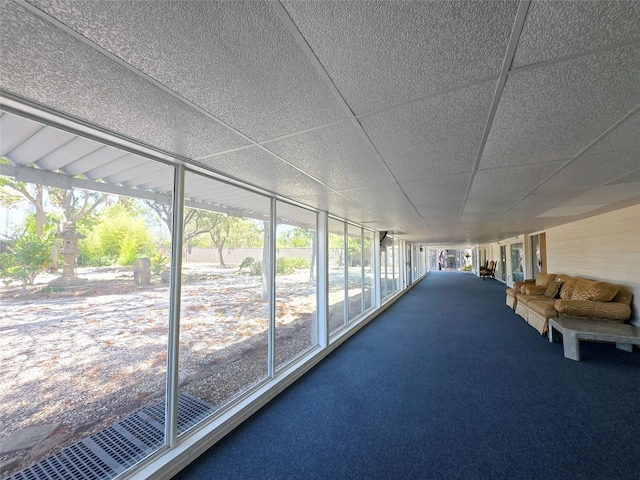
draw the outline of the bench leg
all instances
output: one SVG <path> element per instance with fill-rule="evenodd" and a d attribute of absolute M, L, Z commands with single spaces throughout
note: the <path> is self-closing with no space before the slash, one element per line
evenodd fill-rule
<path fill-rule="evenodd" d="M 560 340 L 559 333 L 557 329 L 553 329 L 555 328 L 549 322 L 548 333 L 548 337 L 550 342 L 552 343 Z"/>
<path fill-rule="evenodd" d="M 564 357 L 577 361 L 581 360 L 580 359 L 580 350 L 579 341 L 576 334 L 567 334 L 566 331 L 563 335 L 563 341 Z"/>
<path fill-rule="evenodd" d="M 624 343 L 616 343 L 616 348 L 624 351 L 631 352 L 633 351 L 633 344 L 629 343 L 630 344 Z"/>

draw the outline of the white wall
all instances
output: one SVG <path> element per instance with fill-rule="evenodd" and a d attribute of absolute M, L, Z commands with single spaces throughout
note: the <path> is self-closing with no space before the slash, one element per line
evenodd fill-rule
<path fill-rule="evenodd" d="M 547 272 L 552 273 L 560 273 L 624 285 L 631 289 L 634 295 L 632 310 L 632 323 L 640 325 L 640 204 L 554 228 L 546 231 L 547 247 Z"/>

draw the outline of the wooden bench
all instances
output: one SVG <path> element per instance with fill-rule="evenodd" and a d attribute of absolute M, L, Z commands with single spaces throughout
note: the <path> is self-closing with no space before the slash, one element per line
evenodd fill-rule
<path fill-rule="evenodd" d="M 563 340 L 564 356 L 567 358 L 578 361 L 580 360 L 580 349 L 579 344 L 580 340 L 590 340 L 610 342 L 615 343 L 617 348 L 622 350 L 631 352 L 633 349 L 633 345 L 640 345 L 640 328 L 627 324 L 618 323 L 569 317 L 549 318 L 549 327 L 548 334 L 550 342 L 554 342 L 557 338 L 557 332 L 561 332 Z"/>

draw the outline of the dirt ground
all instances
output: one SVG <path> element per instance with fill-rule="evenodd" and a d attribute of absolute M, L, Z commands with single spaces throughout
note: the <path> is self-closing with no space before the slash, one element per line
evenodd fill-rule
<path fill-rule="evenodd" d="M 18 286 L 0 287 L 0 328 L 4 345 L 0 352 L 0 465 L 3 477 L 28 466 L 47 456 L 104 428 L 142 406 L 156 403 L 164 398 L 169 308 L 169 286 L 155 278 L 149 286 L 135 286 L 129 269 L 108 268 L 79 270 L 79 276 L 88 280 L 85 284 L 66 288 L 46 286 L 49 279 L 45 274 L 25 295 Z M 181 294 L 181 309 L 179 379 L 180 390 L 221 407 L 266 377 L 268 305 L 262 298 L 260 277 L 238 274 L 237 270 L 200 266 L 185 270 Z M 315 321 L 315 286 L 306 271 L 278 278 L 276 311 L 276 366 L 284 364 L 316 343 L 311 326 Z M 8 444 L 15 432 L 42 425 L 56 427 L 51 435 L 29 447 L 13 452 Z"/>

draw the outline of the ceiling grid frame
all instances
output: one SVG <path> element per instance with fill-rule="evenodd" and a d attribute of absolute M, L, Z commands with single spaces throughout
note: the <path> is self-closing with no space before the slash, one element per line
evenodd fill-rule
<path fill-rule="evenodd" d="M 152 77 L 146 74 L 102 47 L 36 7 L 25 0 L 12 0 L 16 3 L 33 13 L 40 18 L 51 24 L 85 44 L 136 75 L 181 102 L 192 108 L 231 132 L 249 142 L 249 145 L 231 151 L 236 151 L 253 146 L 257 147 L 281 161 L 290 167 L 308 177 L 312 180 L 332 191 L 337 195 L 344 196 L 339 192 L 310 175 L 306 172 L 287 160 L 276 154 L 257 141 L 224 122 L 206 110 L 180 95 Z M 344 197 L 348 200 L 356 204 L 363 209 L 368 210 L 366 207 L 351 199 Z M 219 172 L 207 165 L 206 168 L 220 174 L 225 175 L 224 172 Z M 194 163 L 190 159 L 187 163 Z M 377 216 L 374 211 L 370 213 Z"/>
<path fill-rule="evenodd" d="M 133 74 L 125 77 L 137 94 L 155 88 L 177 101 L 168 103 L 187 124 L 205 133 L 190 135 L 184 128 L 166 132 L 183 141 L 202 141 L 200 148 L 172 151 L 172 143 L 157 140 L 160 128 L 171 125 L 162 119 L 149 128 L 112 129 L 133 121 L 113 122 L 110 113 L 135 111 L 133 108 L 94 106 L 98 115 L 105 114 L 105 124 L 87 108 L 53 91 L 53 103 L 39 93 L 37 81 L 46 82 L 48 71 L 34 72 L 25 82 L 27 88 L 0 79 L 0 109 L 15 100 L 14 113 L 28 117 L 31 108 L 62 119 L 63 130 L 93 139 L 111 138 L 107 143 L 118 148 L 121 139 L 126 147 L 122 150 L 161 160 L 163 163 L 188 165 L 196 171 L 267 195 L 329 212 L 356 223 L 367 223 L 377 230 L 395 230 L 404 240 L 441 243 L 486 242 L 497 235 L 537 231 L 627 206 L 634 198 L 613 202 L 595 213 L 567 215 L 564 218 L 540 220 L 547 209 L 587 198 L 584 194 L 600 184 L 593 174 L 601 172 L 603 185 L 621 184 L 619 194 L 640 188 L 640 175 L 633 163 L 638 143 L 631 140 L 637 127 L 640 89 L 629 82 L 639 72 L 640 8 L 637 4 L 615 0 L 585 7 L 580 1 L 567 0 L 561 4 L 529 1 L 514 54 L 503 78 L 506 46 L 512 39 L 514 20 L 524 3 L 513 0 L 507 2 L 453 0 L 447 2 L 364 2 L 361 6 L 341 2 L 246 1 L 246 9 L 227 8 L 224 1 L 205 11 L 215 14 L 232 12 L 225 25 L 192 15 L 200 10 L 184 1 L 186 28 L 193 27 L 206 38 L 206 25 L 243 28 L 259 21 L 289 56 L 297 49 L 294 62 L 282 64 L 318 75 L 311 84 L 282 84 L 298 96 L 298 87 L 322 93 L 335 112 L 345 111 L 346 119 L 311 114 L 311 110 L 297 118 L 318 120 L 289 124 L 280 134 L 253 140 L 243 118 L 233 114 L 230 125 L 225 112 L 205 107 L 218 104 L 199 102 L 194 90 L 175 83 L 170 58 L 158 62 L 164 73 L 157 76 L 134 57 L 155 50 L 154 37 L 136 36 L 131 50 L 116 48 L 125 44 L 128 30 L 120 30 L 121 23 L 129 27 L 142 20 L 139 30 L 144 33 L 152 24 L 171 26 L 171 17 L 162 16 L 175 9 L 154 9 L 153 5 L 135 10 L 136 17 L 126 18 L 126 10 L 79 1 L 73 12 L 53 0 L 11 0 L 1 22 L 19 18 L 17 25 L 38 25 L 21 13 L 15 14 L 15 4 L 51 26 L 33 35 L 21 28 L 23 44 L 50 34 L 57 45 L 64 45 L 63 34 L 69 36 L 68 45 L 86 46 L 79 57 L 71 55 L 66 63 L 87 61 L 84 68 L 98 67 L 97 73 L 110 72 L 101 57 Z M 243 48 L 251 48 L 251 34 L 245 29 L 243 42 L 231 42 L 231 56 L 216 57 L 242 69 Z M 122 186 L 148 185 L 151 190 L 159 183 L 138 172 L 133 179 L 125 173 L 111 174 Z M 478 134 L 461 109 L 452 115 L 439 115 L 469 99 L 474 122 L 481 111 L 489 122 L 477 121 Z M 241 159 L 246 150 L 248 160 L 242 166 L 271 177 L 245 175 L 246 170 L 230 169 L 225 157 L 235 151 Z M 487 110 L 467 90 L 483 83 L 498 83 L 492 99 L 487 87 Z M 468 179 L 463 205 L 453 213 L 450 206 L 463 199 L 458 172 L 468 157 L 471 178 Z M 205 135 L 223 131 L 211 126 L 213 122 L 247 144 L 206 140 Z M 383 126 L 390 118 L 397 122 L 382 138 L 377 131 L 371 137 L 369 117 Z M 50 70 L 60 75 L 74 75 L 64 68 L 66 55 L 58 55 Z M 54 152 L 39 164 L 44 169 L 55 168 L 63 160 Z M 350 107 L 354 98 L 378 94 L 360 105 L 369 105 L 357 114 Z M 122 85 L 88 78 L 90 88 L 116 88 Z M 398 140 L 414 142 L 413 150 L 383 143 L 398 135 Z M 535 176 L 526 175 L 528 163 L 548 164 L 549 172 L 538 169 Z M 352 45 L 343 41 L 363 36 L 366 42 L 356 43 L 357 58 L 351 55 Z M 175 39 L 162 38 L 158 51 L 168 53 Z M 239 82 L 238 88 L 258 87 L 260 78 Z M 381 181 L 376 162 L 388 175 L 390 185 Z M 68 172 L 91 166 L 79 159 Z M 481 63 L 492 66 L 500 76 L 476 67 Z M 14 78 L 13 71 L 22 71 L 22 62 L 4 71 Z M 254 163 L 271 157 L 264 165 L 282 165 L 271 170 Z M 131 77 L 137 77 L 150 86 L 143 91 Z M 115 12 L 117 14 L 101 26 L 101 15 Z M 353 141 L 340 141 L 348 125 Z M 220 53 L 215 44 L 206 42 L 213 56 Z M 178 102 L 204 117 L 192 117 Z M 164 113 L 150 102 L 148 113 Z M 19 57 L 0 56 L 0 65 Z M 235 96 L 221 106 L 233 109 Z M 11 36 L 11 28 L 4 28 L 3 41 Z M 496 56 L 465 56 L 465 51 Z M 606 176 L 604 163 L 615 162 Z M 304 102 L 293 103 L 292 108 L 310 106 Z M 417 137 L 422 128 L 429 143 Z M 430 33 L 428 40 L 419 39 L 422 31 Z M 424 171 L 417 171 L 418 161 L 424 161 Z M 504 35 L 489 34 L 499 27 Z M 477 140 L 474 156 L 469 145 Z M 372 150 L 369 160 L 360 153 Z M 357 188 L 346 188 L 352 178 Z M 280 182 L 271 179 L 285 172 Z M 264 59 L 249 55 L 253 63 Z M 251 17 L 247 23 L 241 17 L 245 13 Z M 343 173 L 342 186 L 335 180 Z M 58 121 L 44 120 L 54 127 Z M 442 142 L 433 135 L 443 133 Z M 109 95 L 97 95 L 98 102 Z M 187 35 L 190 42 L 199 36 Z"/>
<path fill-rule="evenodd" d="M 384 160 L 363 128 L 360 122 L 345 100 L 306 40 L 295 24 L 282 4 L 279 0 L 268 0 L 286 27 L 290 32 L 298 45 L 305 54 L 313 66 L 348 116 L 350 121 L 356 126 L 360 135 L 374 153 L 376 159 L 383 167 L 393 179 L 406 199 L 424 223 L 427 228 L 431 228 L 429 226 L 404 190 L 387 164 Z"/>
<path fill-rule="evenodd" d="M 474 179 L 479 167 L 498 107 L 508 76 L 508 74 L 514 59 L 516 50 L 524 25 L 530 4 L 530 0 L 520 0 L 508 46 L 504 58 L 500 75 L 495 90 L 494 97 L 484 130 L 481 143 L 467 188 L 458 219 L 456 230 L 457 231 L 463 216 L 464 210 L 470 194 Z"/>

